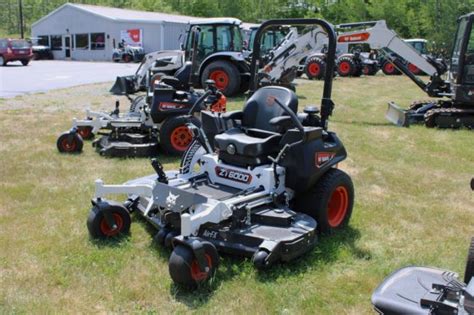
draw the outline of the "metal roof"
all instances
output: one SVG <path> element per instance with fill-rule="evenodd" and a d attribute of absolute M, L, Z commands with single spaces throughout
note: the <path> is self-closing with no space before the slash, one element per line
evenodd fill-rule
<path fill-rule="evenodd" d="M 180 15 L 160 13 L 156 12 L 140 11 L 128 9 L 123 9 L 110 7 L 91 5 L 70 3 L 66 3 L 35 22 L 32 26 L 38 23 L 59 11 L 67 7 L 71 7 L 86 12 L 105 18 L 116 21 L 135 22 L 158 23 L 166 22 L 187 23 L 196 17 Z"/>

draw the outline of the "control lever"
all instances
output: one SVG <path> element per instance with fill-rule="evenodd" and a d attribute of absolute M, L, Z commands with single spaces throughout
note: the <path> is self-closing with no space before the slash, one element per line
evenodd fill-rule
<path fill-rule="evenodd" d="M 165 184 L 168 184 L 168 179 L 163 169 L 163 165 L 160 163 L 158 159 L 154 158 L 152 159 L 151 160 L 151 164 L 155 171 L 157 175 L 158 176 L 157 181 Z"/>
<path fill-rule="evenodd" d="M 193 136 L 193 138 L 197 140 L 206 151 L 208 153 L 212 153 L 213 150 L 205 133 L 201 127 L 198 127 L 192 123 L 187 123 L 186 125 L 188 129 L 192 132 Z"/>

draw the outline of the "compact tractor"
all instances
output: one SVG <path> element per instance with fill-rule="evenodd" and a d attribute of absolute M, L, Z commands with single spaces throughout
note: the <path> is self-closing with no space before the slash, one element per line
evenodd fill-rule
<path fill-rule="evenodd" d="M 191 78 L 192 87 L 205 87 L 205 82 L 209 79 L 214 80 L 218 89 L 228 97 L 248 89 L 249 71 L 249 65 L 243 54 L 243 43 L 241 29 L 242 21 L 232 18 L 210 18 L 199 20 L 191 21 L 181 50 L 160 51 L 147 54 L 133 76 L 118 77 L 110 92 L 117 94 L 132 94 L 140 90 L 146 90 L 151 77 L 155 74 L 160 73 L 167 75 L 173 75 L 186 61 L 190 61 L 193 54 L 193 49 L 197 50 L 195 64 L 192 69 Z M 166 66 L 156 65 L 157 61 L 168 61 Z M 196 45 L 194 45 L 194 36 L 198 36 Z"/>
<path fill-rule="evenodd" d="M 192 122 L 188 125 L 196 139 L 183 156 L 179 170 L 165 171 L 157 159 L 151 159 L 155 174 L 129 181 L 121 185 L 107 185 L 97 179 L 87 226 L 92 238 L 109 238 L 129 233 L 132 212 L 139 214 L 157 230 L 155 237 L 156 242 L 173 248 L 169 261 L 169 273 L 175 283 L 188 287 L 195 287 L 213 278 L 219 263 L 219 252 L 250 257 L 257 268 L 264 269 L 280 261 L 286 262 L 297 258 L 311 250 L 316 244 L 318 232 L 327 233 L 341 229 L 348 224 L 353 207 L 354 191 L 351 178 L 337 166 L 347 155 L 345 148 L 335 133 L 328 130 L 328 119 L 334 107 L 331 97 L 333 75 L 328 74 L 325 78 L 320 110 L 315 106 L 307 106 L 303 113 L 297 113 L 298 99 L 292 90 L 279 86 L 267 86 L 257 89 L 258 61 L 254 58 L 251 65 L 250 87 L 252 95 L 246 102 L 242 110 L 223 114 L 201 111 L 202 125 L 197 127 Z M 253 52 L 259 56 L 262 33 L 269 28 L 282 25 L 317 25 L 325 31 L 329 39 L 328 55 L 334 57 L 336 45 L 336 37 L 332 25 L 321 19 L 287 19 L 265 21 L 256 33 Z M 105 198 L 115 194 L 125 194 L 129 197 L 123 204 Z M 191 116 L 206 97 L 197 102 L 189 112 Z M 334 58 L 330 58 L 329 66 L 333 67 Z"/>

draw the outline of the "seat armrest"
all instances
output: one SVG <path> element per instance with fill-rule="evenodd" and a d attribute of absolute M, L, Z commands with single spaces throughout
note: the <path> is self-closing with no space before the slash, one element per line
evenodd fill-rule
<path fill-rule="evenodd" d="M 284 116 L 280 116 L 272 118 L 269 122 L 272 126 L 277 127 L 275 128 L 279 131 L 277 132 L 283 132 L 290 128 L 290 127 L 294 126 L 294 124 L 291 117 L 286 115 Z"/>
<path fill-rule="evenodd" d="M 233 111 L 229 112 L 223 113 L 221 117 L 225 120 L 242 120 L 243 118 L 243 111 Z"/>

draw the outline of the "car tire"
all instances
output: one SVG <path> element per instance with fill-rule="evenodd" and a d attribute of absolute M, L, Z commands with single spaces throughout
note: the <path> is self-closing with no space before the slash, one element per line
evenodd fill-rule
<path fill-rule="evenodd" d="M 21 60 L 21 62 L 23 66 L 27 66 L 29 64 L 30 60 Z"/>
<path fill-rule="evenodd" d="M 3 56 L 0 56 L 0 66 L 5 66 L 7 62 L 6 61 Z"/>

